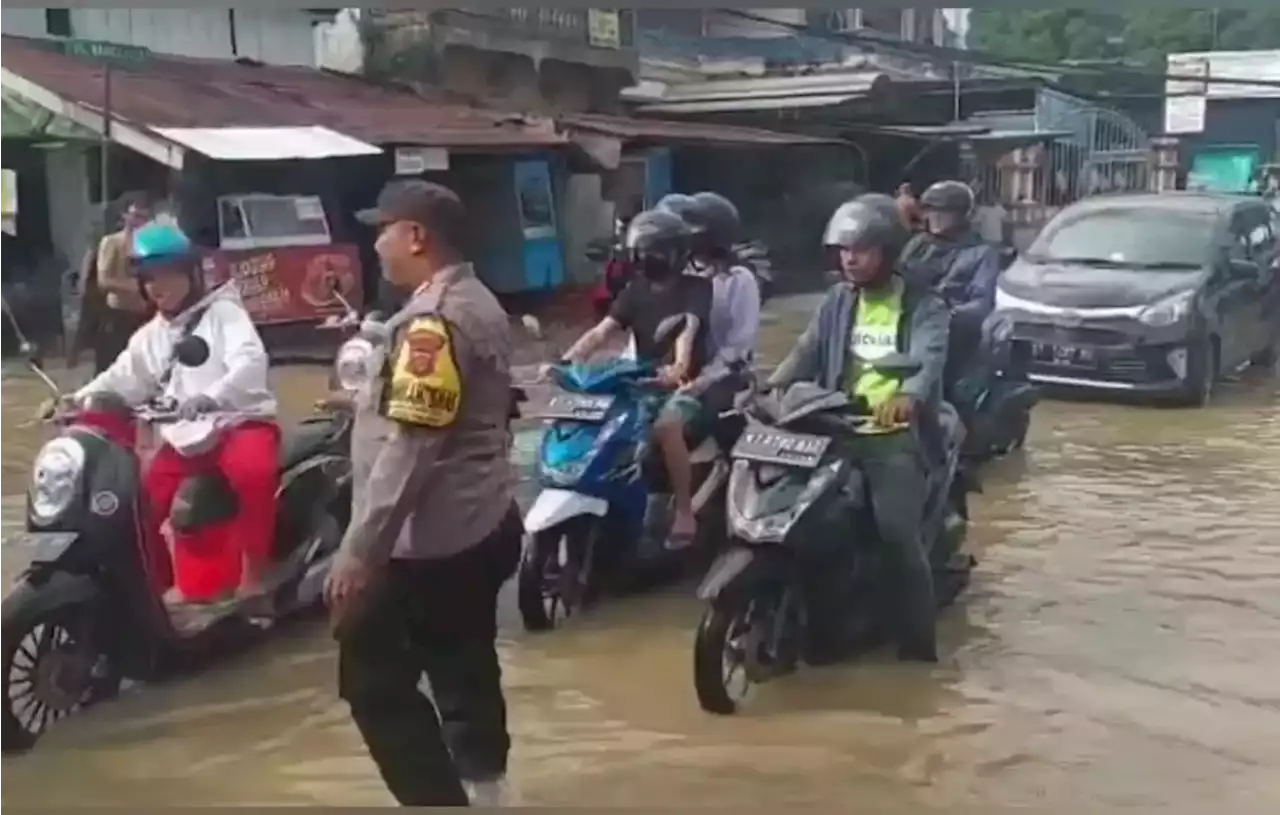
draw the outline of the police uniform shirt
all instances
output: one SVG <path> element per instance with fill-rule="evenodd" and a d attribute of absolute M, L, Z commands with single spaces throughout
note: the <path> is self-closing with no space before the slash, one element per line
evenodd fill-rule
<path fill-rule="evenodd" d="M 388 322 L 393 332 L 381 372 L 359 396 L 352 445 L 353 473 L 353 518 L 341 546 L 367 564 L 378 564 L 391 557 L 403 559 L 447 558 L 476 545 L 496 528 L 510 509 L 515 479 L 508 459 L 511 339 L 508 317 L 493 294 L 479 279 L 469 263 L 443 269 Z"/>

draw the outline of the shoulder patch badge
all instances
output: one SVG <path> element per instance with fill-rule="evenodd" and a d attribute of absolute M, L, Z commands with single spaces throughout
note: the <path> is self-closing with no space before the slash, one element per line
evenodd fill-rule
<path fill-rule="evenodd" d="M 436 428 L 449 426 L 456 419 L 462 396 L 463 387 L 448 327 L 442 319 L 433 316 L 414 318 L 405 330 L 395 357 L 384 397 L 384 413 L 387 418 L 409 425 Z"/>

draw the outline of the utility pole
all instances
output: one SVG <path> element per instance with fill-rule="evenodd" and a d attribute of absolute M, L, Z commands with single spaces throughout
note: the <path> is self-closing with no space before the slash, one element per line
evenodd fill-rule
<path fill-rule="evenodd" d="M 959 122 L 961 119 L 961 62 L 955 61 L 952 66 L 953 80 L 953 122 Z"/>
<path fill-rule="evenodd" d="M 110 200 L 110 175 L 109 162 L 111 138 L 112 98 L 112 66 L 109 60 L 104 59 L 103 88 L 104 97 L 102 115 L 103 119 L 100 143 L 100 198 L 103 204 L 104 219 L 107 205 Z"/>

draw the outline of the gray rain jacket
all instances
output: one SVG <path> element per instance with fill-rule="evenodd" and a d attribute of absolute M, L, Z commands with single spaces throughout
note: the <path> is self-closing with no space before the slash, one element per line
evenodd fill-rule
<path fill-rule="evenodd" d="M 829 390 L 843 390 L 850 359 L 850 339 L 857 295 L 856 289 L 848 282 L 840 282 L 829 289 L 823 302 L 787 357 L 779 364 L 769 379 L 769 386 L 776 387 L 799 381 L 809 381 Z M 908 281 L 903 297 L 904 318 L 899 329 L 898 350 L 922 366 L 917 373 L 903 382 L 901 393 L 915 397 L 936 413 L 940 407 L 950 324 L 950 311 L 942 297 L 926 287 Z"/>

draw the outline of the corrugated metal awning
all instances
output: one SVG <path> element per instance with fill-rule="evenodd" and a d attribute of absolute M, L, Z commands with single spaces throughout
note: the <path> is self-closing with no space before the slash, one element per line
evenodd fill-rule
<path fill-rule="evenodd" d="M 570 131 L 584 131 L 613 137 L 628 142 L 650 142 L 658 144 L 703 144 L 751 146 L 767 146 L 810 145 L 840 143 L 839 139 L 820 138 L 807 135 L 754 128 L 656 119 L 644 119 L 596 114 L 565 114 L 558 119 L 561 127 Z"/>
<path fill-rule="evenodd" d="M 666 102 L 644 105 L 639 109 L 642 113 L 687 114 L 721 113 L 784 110 L 788 109 L 833 107 L 849 103 L 864 98 L 859 94 L 832 94 L 828 95 L 793 96 L 781 96 L 758 98 L 745 98 L 709 101 Z"/>
<path fill-rule="evenodd" d="M 296 128 L 324 127 L 369 145 L 400 144 L 449 148 L 455 151 L 485 152 L 562 146 L 568 143 L 550 120 L 506 111 L 485 109 L 425 97 L 403 88 L 312 68 L 269 65 L 248 61 L 213 60 L 152 54 L 143 62 L 111 72 L 112 140 L 170 166 L 181 167 L 183 145 L 160 134 L 158 129 Z M 62 53 L 53 42 L 3 35 L 3 90 L 97 131 L 105 102 L 103 69 L 99 62 Z"/>
<path fill-rule="evenodd" d="M 851 132 L 874 133 L 930 141 L 968 141 L 980 146 L 993 148 L 1000 147 L 1007 151 L 1024 146 L 1051 141 L 1072 136 L 1069 130 L 1034 130 L 994 129 L 979 123 L 963 121 L 937 125 L 893 124 L 878 124 L 860 123 L 848 125 L 846 129 Z"/>
<path fill-rule="evenodd" d="M 666 85 L 659 99 L 653 99 L 639 109 L 645 113 L 691 114 L 726 112 L 740 112 L 836 106 L 867 97 L 888 87 L 893 81 L 886 75 L 878 72 L 856 71 L 834 71 L 807 75 L 740 79 L 724 79 Z"/>
<path fill-rule="evenodd" d="M 381 148 L 344 135 L 324 127 L 260 127 L 182 128 L 156 127 L 152 130 L 165 138 L 214 159 L 225 160 L 287 160 L 376 155 L 383 152 Z"/>

